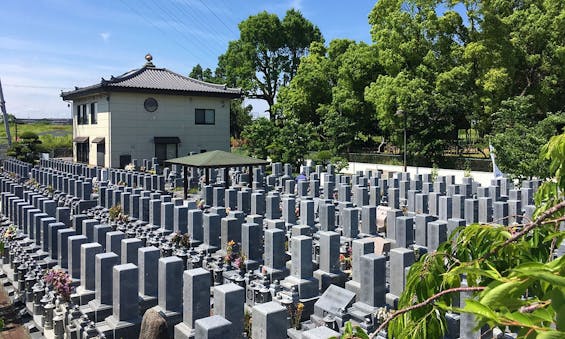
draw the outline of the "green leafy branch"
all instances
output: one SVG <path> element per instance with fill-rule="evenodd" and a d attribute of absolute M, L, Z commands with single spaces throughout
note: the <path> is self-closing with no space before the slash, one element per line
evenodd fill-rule
<path fill-rule="evenodd" d="M 468 292 L 481 291 L 485 289 L 485 287 L 478 286 L 476 287 L 461 287 L 451 288 L 440 292 L 436 294 L 422 302 L 412 306 L 395 311 L 391 316 L 384 321 L 368 338 L 373 338 L 379 333 L 386 328 L 390 321 L 399 316 L 403 314 L 430 304 L 434 302 L 445 295 L 453 293 Z"/>

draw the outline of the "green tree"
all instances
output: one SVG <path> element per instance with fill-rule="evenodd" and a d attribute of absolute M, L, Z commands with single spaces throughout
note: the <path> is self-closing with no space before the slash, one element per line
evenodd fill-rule
<path fill-rule="evenodd" d="M 275 123 L 266 118 L 262 117 L 255 120 L 249 125 L 246 126 L 242 134 L 245 139 L 244 148 L 250 155 L 265 159 L 268 157 L 275 161 L 279 161 L 293 164 L 297 169 L 311 149 L 312 143 L 314 139 L 313 134 L 314 131 L 311 124 L 304 124 L 292 119 L 280 120 Z"/>
<path fill-rule="evenodd" d="M 317 111 L 321 104 L 331 104 L 332 96 L 332 87 L 336 81 L 335 71 L 331 65 L 330 61 L 326 56 L 326 49 L 322 42 L 313 42 L 310 48 L 310 54 L 302 58 L 298 70 L 290 83 L 286 86 L 281 88 L 277 98 L 276 110 L 282 111 L 279 113 L 287 118 L 296 119 L 303 123 L 311 123 L 315 126 L 319 125 L 321 120 L 320 115 Z"/>
<path fill-rule="evenodd" d="M 501 171 L 519 178 L 526 178 L 536 176 L 545 178 L 550 175 L 547 161 L 538 156 L 538 150 L 553 136 L 562 132 L 565 125 L 565 113 L 549 114 L 542 120 L 538 121 L 539 117 L 533 96 L 519 96 L 502 102 L 501 107 L 493 116 L 493 135 L 491 140 L 495 150 L 497 164 Z"/>
<path fill-rule="evenodd" d="M 230 135 L 238 140 L 241 136 L 242 132 L 246 126 L 252 123 L 251 110 L 252 112 L 252 105 L 244 105 L 243 100 L 241 99 L 233 99 L 230 104 Z"/>
<path fill-rule="evenodd" d="M 493 1 L 382 0 L 377 2 L 369 16 L 372 37 L 377 49 L 377 58 L 386 75 L 377 79 L 365 92 L 368 100 L 372 102 L 385 134 L 398 143 L 402 128 L 400 120 L 393 117 L 399 107 L 417 117 L 409 121 L 408 128 L 413 151 L 422 150 L 425 155 L 432 158 L 440 158 L 439 150 L 450 144 L 457 130 L 473 128 L 482 136 L 492 133 L 494 120 L 492 115 L 500 109 L 503 102 L 513 97 L 530 96 L 534 109 L 531 117 L 537 121 L 543 120 L 547 112 L 557 112 L 565 107 L 564 80 L 565 3 L 561 2 L 538 0 L 514 1 L 507 0 Z M 426 148 L 430 141 L 414 123 L 427 117 L 434 117 L 429 125 L 442 142 L 438 145 Z M 402 91 L 404 84 L 409 82 L 422 91 L 415 106 L 412 99 L 416 96 Z M 449 124 L 449 130 L 440 124 Z"/>
<path fill-rule="evenodd" d="M 424 157 L 433 161 L 441 159 L 443 149 L 456 139 L 457 128 L 464 128 L 470 125 L 464 113 L 472 107 L 472 94 L 469 90 L 471 82 L 467 68 L 458 66 L 466 39 L 467 31 L 463 25 L 461 16 L 453 10 L 447 10 L 440 16 L 436 10 L 440 2 L 428 0 L 411 0 L 406 2 L 397 0 L 385 0 L 377 2 L 369 17 L 372 37 L 376 43 L 378 60 L 385 73 L 377 78 L 365 91 L 365 98 L 374 105 L 380 126 L 386 135 L 400 145 L 402 139 L 404 119 L 396 114 L 401 108 L 407 115 L 408 150 L 410 154 Z"/>
<path fill-rule="evenodd" d="M 242 136 L 245 140 L 244 149 L 251 155 L 265 160 L 269 155 L 268 149 L 276 136 L 277 128 L 273 122 L 266 118 L 262 117 L 255 120 L 250 124 L 245 127 L 242 133 Z"/>
<path fill-rule="evenodd" d="M 207 82 L 216 83 L 222 83 L 221 78 L 219 79 L 216 77 L 210 68 L 203 69 L 201 65 L 197 64 L 198 65 L 194 66 L 189 75 L 189 77 L 199 80 Z"/>
<path fill-rule="evenodd" d="M 272 160 L 292 164 L 296 169 L 300 166 L 311 149 L 311 146 L 313 138 L 313 127 L 309 124 L 301 123 L 295 120 L 284 120 L 283 125 L 277 129 L 272 143 L 268 146 L 269 154 Z"/>
<path fill-rule="evenodd" d="M 327 49 L 320 43 L 314 42 L 311 46 L 309 55 L 303 58 L 297 73 L 288 86 L 282 89 L 279 93 L 277 107 L 285 117 L 296 119 L 303 123 L 311 123 L 318 130 L 320 141 L 335 154 L 346 150 L 363 135 L 372 135 L 378 132 L 378 128 L 372 106 L 365 101 L 364 90 L 374 80 L 381 70 L 376 61 L 376 49 L 372 46 L 350 40 L 337 39 L 330 42 Z"/>
<path fill-rule="evenodd" d="M 533 220 L 520 225 L 500 226 L 474 224 L 454 230 L 449 240 L 445 242 L 435 251 L 425 255 L 416 263 L 412 265 L 406 279 L 406 288 L 400 297 L 398 310 L 385 320 L 373 335 L 388 327 L 389 336 L 398 338 L 413 337 L 436 338 L 443 337 L 446 331 L 445 312 L 470 313 L 476 317 L 478 329 L 483 326 L 506 328 L 524 338 L 562 338 L 565 334 L 565 264 L 565 256 L 557 257 L 555 252 L 565 236 L 559 227 L 565 215 L 565 133 L 554 137 L 542 148 L 542 156 L 549 161 L 549 170 L 553 177 L 542 184 L 535 197 L 536 209 Z M 454 294 L 463 293 L 460 307 L 454 304 Z"/>
<path fill-rule="evenodd" d="M 219 57 L 219 66 L 229 83 L 233 83 L 245 90 L 248 97 L 266 100 L 269 107 L 270 118 L 273 122 L 276 117 L 273 107 L 278 90 L 290 81 L 296 72 L 301 56 L 306 54 L 312 41 L 323 41 L 319 29 L 303 17 L 300 12 L 293 9 L 288 11 L 282 21 L 274 14 L 270 14 L 265 11 L 250 17 L 239 24 L 240 38 L 230 42 L 226 53 Z"/>
<path fill-rule="evenodd" d="M 39 136 L 32 132 L 24 132 L 19 136 L 19 140 L 12 145 L 7 151 L 7 155 L 16 158 L 16 159 L 30 163 L 35 163 L 39 159 L 40 153 L 44 151 L 41 140 L 39 140 Z"/>

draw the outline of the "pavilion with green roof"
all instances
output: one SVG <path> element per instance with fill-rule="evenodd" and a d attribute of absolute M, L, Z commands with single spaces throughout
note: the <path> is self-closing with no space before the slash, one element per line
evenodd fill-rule
<path fill-rule="evenodd" d="M 269 163 L 268 161 L 264 160 L 228 152 L 217 150 L 216 150 L 183 157 L 170 159 L 166 160 L 167 163 L 183 166 L 184 170 L 184 197 L 186 200 L 188 193 L 188 167 L 199 168 L 203 168 L 207 170 L 206 177 L 206 184 L 209 184 L 210 172 L 212 168 L 226 168 L 244 166 L 249 168 L 250 183 L 252 180 L 253 173 L 252 168 L 254 166 L 265 165 Z"/>

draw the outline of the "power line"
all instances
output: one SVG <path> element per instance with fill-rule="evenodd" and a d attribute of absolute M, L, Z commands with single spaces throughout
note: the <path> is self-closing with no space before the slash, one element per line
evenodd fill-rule
<path fill-rule="evenodd" d="M 66 86 L 42 86 L 38 85 L 20 84 L 11 84 L 7 83 L 9 84 L 4 84 L 4 86 L 9 87 L 28 88 L 48 89 L 60 89 L 68 87 Z"/>
<path fill-rule="evenodd" d="M 226 16 L 227 20 L 228 18 L 228 22 L 234 26 L 239 28 L 239 23 L 238 19 L 233 18 L 233 16 L 227 15 Z M 228 1 L 230 0 L 221 0 L 222 3 L 224 8 L 229 8 L 229 13 L 235 13 L 236 11 L 231 8 L 230 6 L 233 2 Z M 238 32 L 235 33 L 238 34 Z"/>
<path fill-rule="evenodd" d="M 178 34 L 177 34 L 180 38 L 184 39 L 189 46 L 196 43 L 200 46 L 201 52 L 205 54 L 209 57 L 216 57 L 217 51 L 215 51 L 198 36 L 196 35 L 191 36 L 191 39 L 188 38 L 185 33 L 181 32 L 176 26 L 185 26 L 179 19 L 166 8 L 155 4 L 155 7 L 149 5 L 146 1 L 141 1 L 145 8 L 157 14 L 161 19 L 166 24 L 170 22 L 169 26 L 173 28 Z M 151 0 L 148 2 L 152 4 Z"/>
<path fill-rule="evenodd" d="M 162 29 L 144 16 L 138 11 L 127 3 L 125 0 L 121 0 L 122 3 L 141 18 L 151 25 L 152 26 L 160 31 L 165 35 L 169 35 L 166 31 Z M 187 49 L 184 45 L 179 43 L 176 39 L 173 38 L 174 42 L 180 47 L 190 54 L 190 55 L 196 59 L 198 59 L 198 58 L 191 50 Z"/>
<path fill-rule="evenodd" d="M 226 27 L 229 31 L 235 34 L 236 34 L 219 16 L 211 9 L 210 8 L 204 1 L 200 0 L 200 1 L 208 10 L 209 11 Z"/>
<path fill-rule="evenodd" d="M 181 12 L 185 15 L 190 16 L 194 22 L 198 22 L 200 27 L 206 27 L 211 30 L 218 35 L 212 35 L 217 42 L 219 42 L 219 45 L 223 45 L 227 42 L 223 40 L 218 37 L 224 34 L 223 33 L 217 30 L 215 25 L 211 25 L 207 22 L 203 21 L 202 16 L 199 16 L 192 12 L 187 9 L 183 6 L 174 2 L 170 3 L 180 12 Z M 184 22 L 183 20 L 183 25 L 184 25 L 188 28 Z M 186 6 L 188 7 L 192 9 L 190 6 Z M 219 54 L 221 54 L 222 51 L 221 50 Z"/>
<path fill-rule="evenodd" d="M 157 8 L 170 17 L 171 20 L 180 26 L 184 26 L 187 30 L 191 29 L 185 24 L 184 20 L 176 15 L 174 10 L 170 10 L 166 6 L 156 6 Z M 215 50 L 199 36 L 196 34 L 191 34 L 191 37 L 196 41 L 203 47 L 209 50 L 213 55 L 219 52 Z M 173 25 L 173 28 L 184 38 L 189 42 L 191 41 L 184 35 L 186 34 L 182 32 Z M 217 36 L 213 35 L 211 36 L 217 40 L 215 41 L 221 42 Z M 160 4 L 164 5 L 164 3 Z M 172 4 L 175 6 L 177 5 Z"/>

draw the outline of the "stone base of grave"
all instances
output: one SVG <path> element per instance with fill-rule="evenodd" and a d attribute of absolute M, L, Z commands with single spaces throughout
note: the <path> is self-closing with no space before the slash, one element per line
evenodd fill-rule
<path fill-rule="evenodd" d="M 95 200 L 80 200 L 76 206 L 74 212 L 78 214 L 89 209 L 93 208 L 97 205 L 97 201 Z"/>
<path fill-rule="evenodd" d="M 46 258 L 48 258 L 49 254 L 46 252 L 40 250 L 36 252 L 32 254 L 31 253 L 31 258 L 36 261 L 43 261 Z M 41 262 L 39 263 L 41 266 Z"/>
<path fill-rule="evenodd" d="M 177 339 L 194 339 L 195 335 L 195 330 L 190 328 L 190 327 L 183 322 L 178 324 L 174 327 L 174 338 Z"/>
<path fill-rule="evenodd" d="M 281 281 L 281 287 L 291 291 L 292 287 L 296 287 L 300 299 L 310 298 L 318 295 L 318 281 L 314 278 L 306 279 L 302 279 L 290 276 Z"/>
<path fill-rule="evenodd" d="M 260 264 L 260 262 L 253 260 L 247 260 L 245 261 L 246 271 L 253 271 L 259 268 Z"/>
<path fill-rule="evenodd" d="M 193 249 L 201 245 L 202 243 L 202 241 L 194 239 L 191 239 L 190 242 L 190 248 Z"/>
<path fill-rule="evenodd" d="M 391 308 L 396 310 L 398 306 L 398 304 L 399 296 L 397 296 L 391 293 L 387 293 L 385 296 L 386 304 Z"/>
<path fill-rule="evenodd" d="M 315 303 L 319 300 L 320 296 L 315 296 L 317 297 L 307 298 L 300 298 L 298 301 L 304 305 L 303 312 L 302 310 L 301 322 L 309 320 L 311 316 L 314 312 L 314 307 Z"/>
<path fill-rule="evenodd" d="M 82 306 L 82 305 L 86 305 L 95 298 L 95 291 L 89 290 L 84 289 L 81 285 L 76 289 L 76 293 L 72 294 L 71 297 L 71 301 L 76 304 Z"/>
<path fill-rule="evenodd" d="M 41 249 L 41 246 L 35 244 L 31 244 L 25 249 L 27 253 L 31 253 L 29 254 L 35 253 Z M 3 259 L 7 264 L 7 259 Z M 29 240 L 33 241 L 33 239 L 31 239 Z"/>
<path fill-rule="evenodd" d="M 66 337 L 69 338 L 80 338 L 80 330 L 81 330 L 80 326 L 76 326 L 75 322 L 73 322 L 72 325 L 67 325 L 65 328 Z"/>
<path fill-rule="evenodd" d="M 112 305 L 100 304 L 96 300 L 92 300 L 86 305 L 81 307 L 81 311 L 89 316 L 89 319 L 93 319 L 93 321 L 98 322 L 102 322 L 108 317 L 112 315 L 113 311 Z"/>
<path fill-rule="evenodd" d="M 358 297 L 360 288 L 360 283 L 352 280 L 345 282 L 345 289 L 354 293 Z M 357 297 L 356 297 L 356 301 L 357 299 Z"/>
<path fill-rule="evenodd" d="M 343 288 L 347 280 L 347 276 L 343 272 L 335 273 L 329 273 L 321 270 L 317 270 L 313 272 L 314 278 L 318 280 L 318 287 L 321 294 L 332 284 Z"/>
<path fill-rule="evenodd" d="M 139 335 L 141 322 L 139 318 L 126 321 L 121 321 L 117 320 L 114 316 L 110 316 L 105 319 L 106 320 L 97 325 L 98 330 L 100 331 L 108 338 L 118 339 L 123 338 L 137 338 Z"/>
<path fill-rule="evenodd" d="M 368 323 L 364 321 L 367 319 L 373 319 L 374 315 L 377 310 L 377 307 L 373 307 L 369 305 L 359 302 L 352 304 L 352 307 L 348 311 L 348 313 L 354 322 L 359 324 L 367 333 L 373 332 L 377 327 L 377 323 L 374 321 Z"/>
<path fill-rule="evenodd" d="M 265 266 L 263 266 L 263 269 L 266 274 L 270 277 L 270 281 L 280 280 L 278 281 L 280 281 L 284 279 L 289 276 L 289 270 L 285 268 L 283 269 L 276 269 Z"/>
<path fill-rule="evenodd" d="M 162 228 L 160 228 L 156 230 L 157 235 L 162 236 L 167 236 L 174 232 L 173 231 L 168 229 Z"/>
<path fill-rule="evenodd" d="M 165 310 L 159 306 L 154 306 L 156 307 L 151 308 L 160 315 L 166 321 L 169 334 L 172 335 L 174 331 L 172 330 L 174 326 L 182 322 L 183 320 L 183 316 L 181 312 L 176 312 Z"/>
<path fill-rule="evenodd" d="M 291 328 L 287 329 L 287 337 L 291 339 L 302 339 L 302 331 L 298 330 L 294 328 Z"/>
<path fill-rule="evenodd" d="M 158 305 L 158 298 L 156 297 L 149 296 L 145 295 L 139 295 L 139 302 L 140 316 L 144 316 L 142 315 L 149 309 Z"/>
<path fill-rule="evenodd" d="M 203 251 L 206 253 L 212 253 L 212 254 L 219 250 L 219 247 L 214 246 L 205 244 L 201 244 L 197 249 L 197 251 Z"/>
<path fill-rule="evenodd" d="M 296 331 L 300 336 L 296 337 L 299 339 L 309 339 L 328 338 L 333 337 L 340 338 L 340 333 L 333 330 L 329 328 L 324 326 L 320 326 L 306 331 L 299 331 L 292 329 L 287 330 L 287 334 L 290 338 L 291 331 Z"/>
<path fill-rule="evenodd" d="M 377 307 L 373 307 L 364 303 L 360 302 L 355 302 L 352 306 L 348 311 L 349 314 L 355 319 L 360 322 L 364 320 L 367 315 L 370 315 L 377 311 Z"/>

